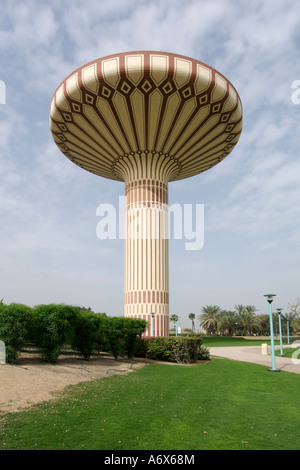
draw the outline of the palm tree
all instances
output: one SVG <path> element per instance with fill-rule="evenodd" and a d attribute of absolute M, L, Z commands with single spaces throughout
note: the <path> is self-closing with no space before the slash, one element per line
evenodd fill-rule
<path fill-rule="evenodd" d="M 257 317 L 259 321 L 259 330 L 260 334 L 265 335 L 265 336 L 270 335 L 270 321 L 269 314 L 262 314 Z"/>
<path fill-rule="evenodd" d="M 244 311 L 244 307 L 245 309 L 244 305 L 240 304 L 236 305 L 235 304 L 234 308 L 237 314 L 238 314 Z"/>
<path fill-rule="evenodd" d="M 300 329 L 300 319 L 298 314 L 294 312 L 290 312 L 283 315 L 282 316 L 286 322 L 287 319 L 289 322 L 289 329 L 291 334 L 293 334 L 297 333 Z"/>
<path fill-rule="evenodd" d="M 255 315 L 255 312 L 257 312 L 257 310 L 255 306 L 251 305 L 247 305 L 243 308 L 245 308 L 245 312 L 246 311 L 250 314 Z"/>
<path fill-rule="evenodd" d="M 179 316 L 175 314 L 174 314 L 170 316 L 170 322 L 172 321 L 174 324 L 174 330 L 175 332 L 176 324 L 177 320 L 178 322 Z"/>
<path fill-rule="evenodd" d="M 192 322 L 192 332 L 194 332 L 194 325 L 195 315 L 194 313 L 190 313 L 189 316 L 189 318 Z"/>
<path fill-rule="evenodd" d="M 220 333 L 225 335 L 232 336 L 234 336 L 233 335 L 237 329 L 237 324 L 238 322 L 236 313 L 232 311 L 225 311 L 225 310 L 220 312 L 218 316 L 218 329 Z"/>
<path fill-rule="evenodd" d="M 202 307 L 202 310 L 203 314 L 201 314 L 198 318 L 200 322 L 200 326 L 207 331 L 207 333 L 213 334 L 217 333 L 218 325 L 218 316 L 220 313 L 221 309 L 219 306 L 209 305 L 211 306 Z"/>
<path fill-rule="evenodd" d="M 235 306 L 237 313 L 237 320 L 238 326 L 243 336 L 253 334 L 254 332 L 258 331 L 260 324 L 259 318 L 255 314 L 256 308 L 253 306 L 246 306 L 239 305 Z"/>

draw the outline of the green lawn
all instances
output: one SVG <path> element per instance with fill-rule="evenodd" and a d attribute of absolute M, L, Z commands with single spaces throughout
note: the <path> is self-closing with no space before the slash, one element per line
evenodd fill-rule
<path fill-rule="evenodd" d="M 213 337 L 205 336 L 203 338 L 203 344 L 208 347 L 215 347 L 238 346 L 259 346 L 263 343 L 271 344 L 271 340 L 259 339 L 246 339 L 241 337 L 211 336 Z M 275 339 L 274 344 L 280 344 L 280 342 Z"/>
<path fill-rule="evenodd" d="M 30 449 L 57 450 L 64 449 L 143 450 L 157 450 L 248 449 L 290 449 L 300 450 L 300 375 L 291 373 L 270 374 L 264 366 L 217 358 L 207 363 L 189 366 L 153 364 L 127 375 L 92 381 L 69 387 L 61 399 L 40 405 L 31 410 L 4 416 L 1 422 L 1 449 L 22 450 Z"/>
<path fill-rule="evenodd" d="M 293 358 L 293 357 L 298 360 L 299 360 L 300 356 L 299 351 L 300 345 L 300 343 L 298 348 L 285 348 L 283 345 L 283 355 L 284 353 L 287 358 Z M 281 352 L 279 348 L 278 350 L 275 351 L 275 355 L 280 355 Z"/>

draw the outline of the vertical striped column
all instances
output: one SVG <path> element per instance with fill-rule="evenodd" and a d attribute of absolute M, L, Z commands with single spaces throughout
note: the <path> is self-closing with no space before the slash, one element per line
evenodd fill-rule
<path fill-rule="evenodd" d="M 126 213 L 125 217 L 126 225 L 125 252 L 125 316 L 144 319 L 149 323 L 144 336 L 152 336 L 152 313 L 154 313 L 154 336 L 168 336 L 169 332 L 169 278 L 168 267 L 169 263 L 168 256 L 168 187 L 167 182 L 151 178 L 128 180 L 125 187 L 126 201 Z"/>

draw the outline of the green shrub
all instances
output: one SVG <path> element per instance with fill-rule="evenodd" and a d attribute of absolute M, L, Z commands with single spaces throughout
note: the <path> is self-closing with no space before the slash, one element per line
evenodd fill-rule
<path fill-rule="evenodd" d="M 178 353 L 179 361 L 182 357 L 183 362 L 195 362 L 199 359 L 201 354 L 203 354 L 202 347 L 203 340 L 201 338 L 192 336 L 194 337 L 188 337 L 180 338 L 182 337 L 177 338 L 178 342 Z"/>
<path fill-rule="evenodd" d="M 210 360 L 210 355 L 209 348 L 203 345 L 202 344 L 199 350 L 199 353 L 198 360 Z"/>
<path fill-rule="evenodd" d="M 33 317 L 32 334 L 35 344 L 42 349 L 42 357 L 47 361 L 55 364 L 64 344 L 71 343 L 76 318 L 80 311 L 80 307 L 75 307 L 62 304 L 50 304 L 48 305 L 39 305 L 33 308 Z"/>
<path fill-rule="evenodd" d="M 126 355 L 130 358 L 134 355 L 138 343 L 138 339 L 145 330 L 147 325 L 145 320 L 121 317 L 106 317 L 104 323 L 103 328 L 105 340 L 105 350 L 113 354 L 114 358 L 122 357 Z"/>
<path fill-rule="evenodd" d="M 125 356 L 125 350 L 123 338 L 122 330 L 120 326 L 120 317 L 106 317 L 103 325 L 104 329 L 104 347 L 105 351 L 112 354 L 116 360 L 121 356 Z"/>
<path fill-rule="evenodd" d="M 202 346 L 202 339 L 198 337 L 156 337 L 154 338 L 142 338 L 140 339 L 136 354 L 145 357 L 157 360 L 176 362 L 181 363 L 190 363 L 195 362 L 199 359 L 209 359 L 209 353 L 208 349 Z"/>
<path fill-rule="evenodd" d="M 80 311 L 76 316 L 74 324 L 73 335 L 71 342 L 72 349 L 78 350 L 85 360 L 89 360 L 93 350 L 100 349 L 101 347 L 101 335 L 104 321 L 104 317 L 95 313 Z"/>
<path fill-rule="evenodd" d="M 121 318 L 120 326 L 121 326 L 123 334 L 124 347 L 128 358 L 132 358 L 135 354 L 138 345 L 138 341 L 142 334 L 145 330 L 147 326 L 147 322 L 146 320 L 131 318 Z"/>
<path fill-rule="evenodd" d="M 136 349 L 135 353 L 136 357 L 141 357 L 145 358 L 146 356 L 148 346 L 147 343 L 151 338 L 150 338 L 140 337 L 142 338 L 138 338 Z"/>
<path fill-rule="evenodd" d="M 171 337 L 154 337 L 146 340 L 147 342 L 146 357 L 152 359 L 168 361 L 173 361 L 172 354 L 172 345 L 174 342 L 175 338 Z"/>
<path fill-rule="evenodd" d="M 0 312 L 0 340 L 4 341 L 6 349 L 6 360 L 8 363 L 12 363 L 16 360 L 20 353 L 20 352 L 26 341 L 28 333 L 28 328 L 31 318 L 31 308 L 25 305 L 21 304 L 12 303 L 8 305 L 1 303 Z"/>

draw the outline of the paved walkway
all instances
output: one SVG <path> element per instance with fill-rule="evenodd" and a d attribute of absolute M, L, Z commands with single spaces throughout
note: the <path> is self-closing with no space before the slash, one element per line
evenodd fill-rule
<path fill-rule="evenodd" d="M 209 350 L 211 356 L 216 356 L 235 360 L 240 361 L 253 363 L 268 366 L 268 368 L 272 368 L 272 359 L 271 354 L 263 355 L 261 346 L 236 347 L 235 346 L 231 347 L 210 347 Z M 281 357 L 275 356 L 275 365 L 276 369 L 283 371 L 296 373 L 300 375 L 300 349 L 294 349 L 297 355 L 296 360 L 291 358 Z M 280 349 L 280 346 L 275 346 L 275 349 Z M 289 346 L 284 345 L 284 349 Z"/>

